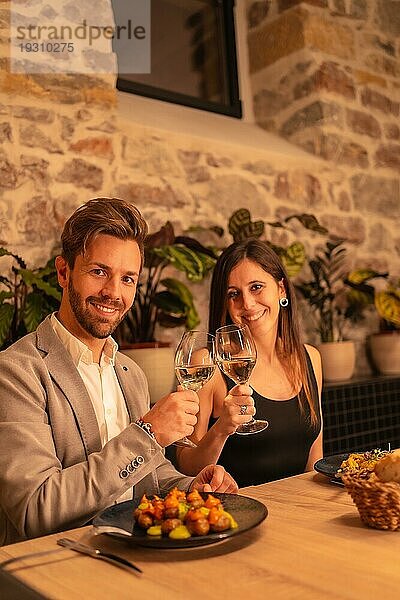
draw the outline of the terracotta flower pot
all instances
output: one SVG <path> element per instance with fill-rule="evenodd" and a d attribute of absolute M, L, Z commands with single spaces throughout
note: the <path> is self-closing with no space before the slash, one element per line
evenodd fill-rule
<path fill-rule="evenodd" d="M 323 377 L 324 381 L 331 382 L 350 379 L 353 375 L 355 366 L 355 345 L 353 341 L 343 341 L 339 342 L 328 342 L 318 345 L 318 350 L 320 351 L 322 362 Z"/>
<path fill-rule="evenodd" d="M 396 330 L 376 333 L 369 336 L 369 344 L 372 362 L 375 367 L 381 374 L 388 375 L 396 375 L 400 374 L 400 331 Z"/>
<path fill-rule="evenodd" d="M 169 393 L 174 389 L 175 381 L 174 360 L 175 350 L 167 343 L 154 342 L 156 343 L 150 343 L 134 344 L 120 347 L 121 352 L 128 356 L 138 364 L 144 372 L 148 382 L 151 402 L 152 404 Z"/>

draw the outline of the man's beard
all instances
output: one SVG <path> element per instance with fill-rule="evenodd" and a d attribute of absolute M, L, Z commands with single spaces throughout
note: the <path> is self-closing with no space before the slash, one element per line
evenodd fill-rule
<path fill-rule="evenodd" d="M 84 305 L 90 302 L 121 310 L 125 308 L 124 304 L 120 301 L 112 301 L 106 297 L 98 298 L 94 296 L 90 296 L 83 301 L 81 294 L 74 288 L 72 278 L 70 278 L 68 285 L 69 300 L 72 311 L 80 326 L 88 333 L 95 338 L 100 339 L 104 339 L 113 333 L 125 316 L 125 311 L 117 315 L 112 323 L 108 318 L 104 318 L 91 314 L 89 308 Z"/>

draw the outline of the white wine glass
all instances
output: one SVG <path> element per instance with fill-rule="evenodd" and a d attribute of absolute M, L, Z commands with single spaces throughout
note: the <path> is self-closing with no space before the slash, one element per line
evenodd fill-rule
<path fill-rule="evenodd" d="M 237 384 L 242 384 L 247 383 L 250 377 L 257 360 L 257 353 L 256 346 L 249 329 L 246 325 L 238 325 L 232 324 L 221 327 L 216 330 L 216 338 L 215 342 L 217 363 L 222 372 Z M 252 417 L 251 421 L 238 426 L 236 430 L 237 434 L 245 435 L 257 433 L 266 429 L 269 425 L 268 421 L 259 419 L 255 419 Z"/>
<path fill-rule="evenodd" d="M 192 330 L 184 333 L 180 341 L 175 354 L 175 373 L 178 381 L 183 388 L 192 390 L 198 392 L 213 375 L 216 367 L 215 356 L 215 337 L 207 332 L 196 330 Z M 197 447 L 192 441 L 185 437 L 177 441 L 172 445 L 181 446 Z"/>

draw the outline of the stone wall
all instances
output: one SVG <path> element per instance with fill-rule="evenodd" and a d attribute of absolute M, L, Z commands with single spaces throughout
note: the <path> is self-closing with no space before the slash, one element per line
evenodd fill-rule
<path fill-rule="evenodd" d="M 248 2 L 249 49 L 256 122 L 264 129 L 274 132 L 339 169 L 341 179 L 334 194 L 324 198 L 325 207 L 320 221 L 331 231 L 354 241 L 358 249 L 376 254 L 373 261 L 399 273 L 400 238 L 396 225 L 400 212 L 400 3 L 396 0 L 313 0 L 302 2 L 295 0 L 279 0 L 260 2 Z"/>
<path fill-rule="evenodd" d="M 254 218 L 272 222 L 294 213 L 311 212 L 333 233 L 349 238 L 352 263 L 388 270 L 400 276 L 400 235 L 395 225 L 400 213 L 399 173 L 400 169 L 399 92 L 400 85 L 399 68 L 398 12 L 392 10 L 393 2 L 329 2 L 319 1 L 301 3 L 281 0 L 277 2 L 248 2 L 249 44 L 254 104 L 258 125 L 274 134 L 267 136 L 265 148 L 239 145 L 226 136 L 217 142 L 205 127 L 203 136 L 156 128 L 122 116 L 114 76 L 86 75 L 21 75 L 9 73 L 7 58 L 7 2 L 0 2 L 1 64 L 0 97 L 0 242 L 23 256 L 31 267 L 45 262 L 57 244 L 62 225 L 73 209 L 89 198 L 102 195 L 124 197 L 139 206 L 153 231 L 170 218 L 179 233 L 193 225 L 225 225 L 234 209 L 247 206 Z M 283 244 L 301 238 L 310 254 L 325 239 L 294 224 L 291 232 L 266 227 L 268 239 Z M 204 324 L 206 318 L 208 283 L 193 288 Z M 284 154 L 274 148 L 275 134 L 288 140 Z M 352 333 L 361 342 L 366 330 L 376 328 L 376 321 Z M 229 235 L 219 241 L 209 236 L 202 241 L 225 244 L 230 241 Z M 359 372 L 366 368 L 364 358 L 359 358 Z M 163 332 L 164 338 L 176 336 L 178 332 Z M 232 119 L 232 132 L 240 124 Z"/>

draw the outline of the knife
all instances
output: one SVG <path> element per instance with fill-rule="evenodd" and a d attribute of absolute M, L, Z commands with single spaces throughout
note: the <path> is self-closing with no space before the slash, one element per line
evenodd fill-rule
<path fill-rule="evenodd" d="M 97 548 L 94 548 L 67 538 L 62 538 L 57 540 L 57 544 L 67 548 L 96 558 L 101 559 L 120 567 L 141 574 L 143 573 L 139 567 L 127 560 L 117 555 L 105 552 Z"/>

